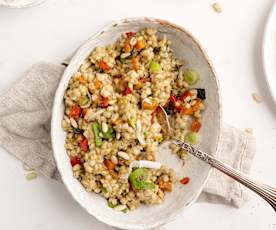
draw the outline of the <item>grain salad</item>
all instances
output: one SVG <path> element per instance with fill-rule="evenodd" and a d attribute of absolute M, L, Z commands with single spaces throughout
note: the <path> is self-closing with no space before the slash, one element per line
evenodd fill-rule
<path fill-rule="evenodd" d="M 136 32 L 126 32 L 113 44 L 103 47 L 96 47 L 80 67 L 70 80 L 64 96 L 65 112 L 61 127 L 67 132 L 65 147 L 71 163 L 74 177 L 79 180 L 87 191 L 97 193 L 106 198 L 108 207 L 124 212 L 135 209 L 142 204 L 150 205 L 163 203 L 167 193 L 172 191 L 174 183 L 178 183 L 174 171 L 164 165 L 159 168 L 134 167 L 128 175 L 130 164 L 134 161 L 144 160 L 155 161 L 158 147 L 166 138 L 156 117 L 157 109 L 159 105 L 163 106 L 168 114 L 175 138 L 195 144 L 198 139 L 198 133 L 201 127 L 201 113 L 204 108 L 205 90 L 193 87 L 199 80 L 199 74 L 194 70 L 185 67 L 181 60 L 176 59 L 170 46 L 171 42 L 164 37 L 159 37 L 154 29 L 147 28 Z M 185 159 L 186 153 L 174 144 L 170 144 L 171 151 L 178 155 L 180 159 Z M 179 181 L 183 184 L 188 184 L 189 178 L 184 178 Z"/>

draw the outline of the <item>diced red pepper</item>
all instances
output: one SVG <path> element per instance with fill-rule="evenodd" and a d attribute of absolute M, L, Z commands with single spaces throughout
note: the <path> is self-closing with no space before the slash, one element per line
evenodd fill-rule
<path fill-rule="evenodd" d="M 133 90 L 129 87 L 126 87 L 122 94 L 125 96 L 132 93 Z"/>
<path fill-rule="evenodd" d="M 184 92 L 179 98 L 180 101 L 185 101 L 183 100 L 189 96 L 192 96 L 191 92 L 188 90 Z"/>
<path fill-rule="evenodd" d="M 128 38 L 134 36 L 135 34 L 135 32 L 129 31 L 131 32 L 127 32 L 125 33 Z"/>
<path fill-rule="evenodd" d="M 190 109 L 186 109 L 182 104 L 180 100 L 176 100 L 178 99 L 174 96 L 172 94 L 169 99 L 173 104 L 177 111 L 181 113 L 182 114 L 187 115 L 191 115 L 193 114 L 193 110 L 192 108 Z"/>
<path fill-rule="evenodd" d="M 80 106 L 76 105 L 74 105 L 71 109 L 70 114 L 69 112 L 69 117 L 76 119 L 80 117 L 81 113 L 81 109 Z"/>
<path fill-rule="evenodd" d="M 76 156 L 77 157 L 72 157 L 70 160 L 71 165 L 72 167 L 78 164 L 81 165 L 82 163 L 80 158 Z"/>
<path fill-rule="evenodd" d="M 171 99 L 168 99 L 163 106 L 163 108 L 167 108 L 169 106 L 170 100 Z"/>
<path fill-rule="evenodd" d="M 88 143 L 88 139 L 84 137 L 83 138 L 79 144 L 82 151 L 87 152 L 89 148 Z"/>
<path fill-rule="evenodd" d="M 175 104 L 176 102 L 176 97 L 173 95 L 172 94 L 169 98 L 172 103 Z"/>
<path fill-rule="evenodd" d="M 191 130 L 194 132 L 198 132 L 200 129 L 202 125 L 201 124 L 198 120 L 195 120 L 192 124 L 191 126 Z"/>
<path fill-rule="evenodd" d="M 184 107 L 180 101 L 176 101 L 173 103 L 177 111 L 180 112 L 182 111 Z"/>
<path fill-rule="evenodd" d="M 99 67 L 103 70 L 105 71 L 109 71 L 111 69 L 105 61 L 100 61 L 99 63 Z"/>
<path fill-rule="evenodd" d="M 185 177 L 181 179 L 180 182 L 181 184 L 185 185 L 189 183 L 190 179 L 189 177 Z"/>
<path fill-rule="evenodd" d="M 103 109 L 104 108 L 108 107 L 109 103 L 109 98 L 105 97 L 101 97 L 101 100 L 100 105 Z"/>

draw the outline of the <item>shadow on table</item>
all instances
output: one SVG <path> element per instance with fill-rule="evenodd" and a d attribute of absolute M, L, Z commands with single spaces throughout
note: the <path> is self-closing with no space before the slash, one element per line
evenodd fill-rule
<path fill-rule="evenodd" d="M 260 64 L 262 67 L 262 46 L 264 31 L 265 26 L 269 13 L 272 8 L 273 4 L 275 3 L 274 0 L 273 0 L 262 16 L 260 17 L 259 24 L 255 26 L 257 26 L 256 35 L 254 45 L 254 53 L 255 55 L 251 58 L 253 58 L 254 72 L 256 73 L 255 78 L 260 91 L 263 97 L 264 101 L 268 107 L 270 111 L 276 115 L 276 106 L 270 93 L 270 91 L 267 84 L 265 80 L 264 81 L 265 76 L 263 68 L 259 68 Z"/>

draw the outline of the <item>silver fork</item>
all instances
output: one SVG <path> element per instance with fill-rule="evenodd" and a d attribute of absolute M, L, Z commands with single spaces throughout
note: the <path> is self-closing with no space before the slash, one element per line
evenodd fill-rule
<path fill-rule="evenodd" d="M 273 207 L 274 211 L 276 211 L 276 188 L 267 185 L 254 179 L 247 175 L 216 159 L 210 155 L 202 151 L 197 149 L 189 144 L 178 140 L 173 139 L 173 142 L 189 153 L 220 171 L 242 184 L 259 195 Z M 159 105 L 157 114 L 157 118 L 161 126 L 163 131 L 165 132 L 167 136 L 171 136 L 171 129 L 168 117 L 163 107 Z"/>

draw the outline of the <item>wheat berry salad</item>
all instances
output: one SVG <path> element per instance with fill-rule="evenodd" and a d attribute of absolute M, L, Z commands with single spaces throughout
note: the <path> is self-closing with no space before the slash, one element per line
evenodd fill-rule
<path fill-rule="evenodd" d="M 168 114 L 174 138 L 194 144 L 198 142 L 198 133 L 202 125 L 201 114 L 204 109 L 205 89 L 194 88 L 200 77 L 196 70 L 187 68 L 182 60 L 176 59 L 170 46 L 171 42 L 164 37 L 158 37 L 155 30 L 148 28 L 135 32 L 128 32 L 122 35 L 116 42 L 105 47 L 96 47 L 70 80 L 64 96 L 65 112 L 62 127 L 67 132 L 65 147 L 71 163 L 74 177 L 82 184 L 87 191 L 96 193 L 106 198 L 108 207 L 125 212 L 138 208 L 141 204 L 150 205 L 160 204 L 165 200 L 166 194 L 173 190 L 174 183 L 188 184 L 189 177 L 177 179 L 173 170 L 163 165 L 159 168 L 134 167 L 129 174 L 130 165 L 133 161 L 142 160 L 155 161 L 158 147 L 166 138 L 156 117 L 157 109 L 159 105 L 163 106 Z M 186 160 L 186 153 L 174 144 L 170 144 L 171 152 L 178 155 L 180 160 Z"/>

